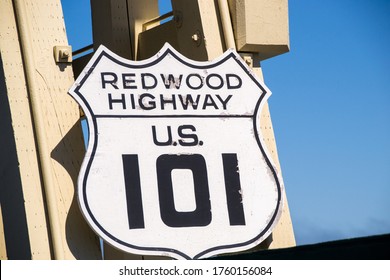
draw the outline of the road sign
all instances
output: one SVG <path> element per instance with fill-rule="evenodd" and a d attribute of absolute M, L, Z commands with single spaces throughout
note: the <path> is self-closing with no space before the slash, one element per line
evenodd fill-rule
<path fill-rule="evenodd" d="M 83 109 L 87 118 L 89 130 L 89 143 L 78 181 L 78 196 L 81 210 L 91 227 L 109 244 L 130 253 L 171 256 L 180 259 L 197 259 L 223 253 L 244 250 L 257 245 L 269 235 L 279 219 L 282 207 L 282 184 L 267 152 L 260 131 L 260 111 L 270 93 L 235 51 L 229 50 L 217 59 L 210 62 L 200 62 L 188 60 L 167 44 L 154 57 L 141 61 L 130 61 L 116 55 L 103 46 L 99 48 L 69 91 Z"/>

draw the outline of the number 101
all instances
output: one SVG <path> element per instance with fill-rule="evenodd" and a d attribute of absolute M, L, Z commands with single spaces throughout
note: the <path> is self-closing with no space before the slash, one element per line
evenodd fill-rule
<path fill-rule="evenodd" d="M 205 226 L 210 224 L 212 217 L 209 187 L 206 163 L 204 157 L 199 154 L 180 155 L 170 154 L 163 154 L 158 157 L 156 161 L 157 183 L 161 220 L 169 227 L 182 227 Z M 140 229 L 145 228 L 143 205 L 142 199 L 140 177 L 139 163 L 137 154 L 122 154 L 124 174 L 128 217 L 129 229 Z M 226 198 L 227 202 L 227 208 L 230 225 L 245 225 L 245 217 L 242 203 L 241 188 L 238 166 L 237 155 L 232 153 L 222 154 Z M 195 206 L 195 210 L 191 211 L 179 211 L 175 210 L 173 184 L 171 172 L 175 169 L 188 169 L 192 171 L 194 186 Z"/>

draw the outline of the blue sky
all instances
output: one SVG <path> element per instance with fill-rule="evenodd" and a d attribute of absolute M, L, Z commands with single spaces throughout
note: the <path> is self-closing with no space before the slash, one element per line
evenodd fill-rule
<path fill-rule="evenodd" d="M 298 245 L 371 235 L 390 233 L 390 52 L 390 1 L 383 0 L 327 0 L 289 0 L 290 53 L 263 61 L 262 65 L 265 82 L 273 93 L 269 102 L 279 155 L 296 238 Z M 69 43 L 76 50 L 92 43 L 92 36 L 89 0 L 62 0 Z M 162 11 L 169 11 L 169 6 L 163 4 Z"/>

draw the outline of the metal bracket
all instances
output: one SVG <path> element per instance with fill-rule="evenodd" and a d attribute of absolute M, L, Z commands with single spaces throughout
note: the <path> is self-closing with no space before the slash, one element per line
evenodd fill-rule
<path fill-rule="evenodd" d="M 54 58 L 56 63 L 68 63 L 72 62 L 72 47 L 70 46 L 54 46 L 53 50 Z"/>
<path fill-rule="evenodd" d="M 241 52 L 238 54 L 242 57 L 245 62 L 249 67 L 253 67 L 253 54 L 251 53 L 246 53 L 248 52 L 243 53 Z"/>

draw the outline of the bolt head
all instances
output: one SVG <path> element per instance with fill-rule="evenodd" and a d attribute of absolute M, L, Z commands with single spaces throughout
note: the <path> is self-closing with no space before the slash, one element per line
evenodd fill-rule
<path fill-rule="evenodd" d="M 62 53 L 61 56 L 62 58 L 66 58 L 70 56 L 68 55 L 70 55 L 69 50 L 64 50 L 60 53 Z"/>

